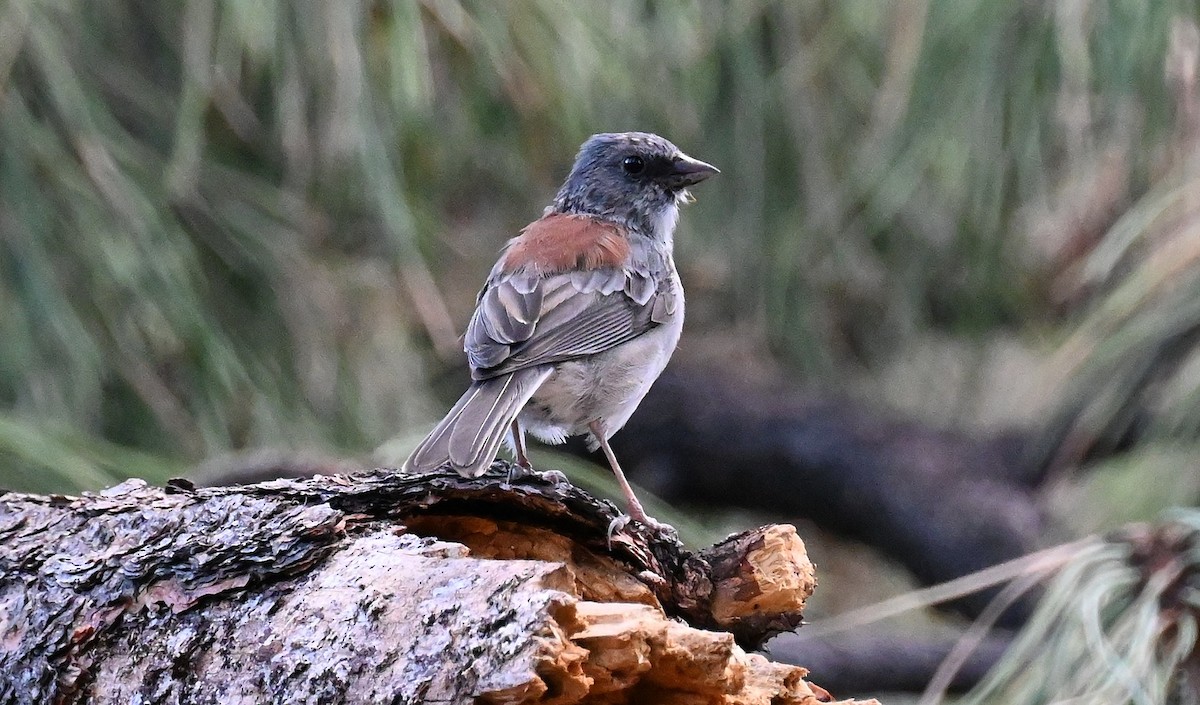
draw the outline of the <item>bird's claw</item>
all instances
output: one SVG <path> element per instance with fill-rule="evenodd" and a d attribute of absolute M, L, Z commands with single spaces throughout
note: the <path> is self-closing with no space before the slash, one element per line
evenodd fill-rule
<path fill-rule="evenodd" d="M 512 485 L 532 475 L 534 472 L 531 466 L 517 463 L 511 463 L 508 465 L 507 484 Z"/>
<path fill-rule="evenodd" d="M 646 528 L 651 534 L 659 534 L 678 539 L 678 531 L 674 526 L 659 521 L 643 513 L 641 517 L 635 517 L 628 514 L 621 514 L 610 522 L 607 528 L 607 541 L 609 549 L 611 549 L 612 538 L 618 533 L 622 532 L 632 521 L 636 521 Z"/>
<path fill-rule="evenodd" d="M 542 480 L 556 485 L 569 483 L 567 476 L 562 472 L 555 470 L 536 472 L 534 473 L 542 479 Z"/>
<path fill-rule="evenodd" d="M 535 471 L 531 465 L 526 464 L 512 463 L 509 467 L 507 482 L 511 485 L 524 480 L 535 479 L 552 484 L 557 485 L 570 482 L 564 473 L 556 470 L 542 471 Z"/>
<path fill-rule="evenodd" d="M 615 534 L 623 531 L 632 519 L 632 517 L 626 514 L 621 514 L 612 520 L 607 527 L 606 540 L 608 549 L 611 550 L 612 546 L 612 539 Z"/>

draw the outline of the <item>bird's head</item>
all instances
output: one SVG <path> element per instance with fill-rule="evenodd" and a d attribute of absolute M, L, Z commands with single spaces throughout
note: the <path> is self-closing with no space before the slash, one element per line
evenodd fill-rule
<path fill-rule="evenodd" d="M 688 200 L 687 188 L 717 173 L 717 168 L 688 156 L 667 140 L 657 135 L 643 132 L 593 134 L 581 147 L 573 167 L 551 207 L 553 211 L 590 215 L 620 223 L 651 237 L 670 239 L 678 212 L 678 206 Z"/>

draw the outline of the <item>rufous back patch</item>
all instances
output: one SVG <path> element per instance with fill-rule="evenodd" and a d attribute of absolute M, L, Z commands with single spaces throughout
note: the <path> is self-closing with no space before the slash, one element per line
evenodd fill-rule
<path fill-rule="evenodd" d="M 585 216 L 556 213 L 544 217 L 526 226 L 518 237 L 510 242 L 504 255 L 503 271 L 510 273 L 524 267 L 533 267 L 546 274 L 622 266 L 630 253 L 630 245 L 620 226 Z"/>

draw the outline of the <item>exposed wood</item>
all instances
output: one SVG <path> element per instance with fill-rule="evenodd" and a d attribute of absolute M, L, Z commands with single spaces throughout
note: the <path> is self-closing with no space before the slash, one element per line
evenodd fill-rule
<path fill-rule="evenodd" d="M 733 536 L 700 553 L 700 557 L 711 566 L 709 577 L 713 584 L 711 603 L 712 623 L 719 628 L 741 635 L 745 641 L 759 645 L 758 635 L 790 631 L 799 626 L 804 605 L 816 585 L 816 578 L 803 543 L 792 525 L 772 525 Z"/>
<path fill-rule="evenodd" d="M 776 663 L 742 649 L 795 624 L 814 585 L 811 566 L 791 526 L 773 526 L 746 532 L 699 553 L 688 551 L 673 537 L 633 529 L 605 538 L 616 508 L 569 485 L 533 480 L 510 487 L 504 466 L 471 481 L 452 474 L 405 476 L 389 471 L 197 490 L 184 481 L 160 490 L 135 481 L 84 498 L 0 495 L 0 703 L 245 703 L 276 702 L 699 703 L 816 703 L 823 692 L 804 681 L 805 669 Z"/>

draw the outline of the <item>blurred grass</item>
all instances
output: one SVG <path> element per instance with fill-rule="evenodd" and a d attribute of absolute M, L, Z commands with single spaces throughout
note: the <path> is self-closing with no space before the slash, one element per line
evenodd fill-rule
<path fill-rule="evenodd" d="M 953 702 L 979 704 L 1031 705 L 1069 702 L 1144 705 L 1196 702 L 1197 692 L 1194 670 L 1187 662 L 1193 657 L 1198 635 L 1196 595 L 1189 582 L 1196 569 L 1194 548 L 1200 516 L 1194 509 L 1178 509 L 1160 518 L 1157 524 L 1137 524 L 1084 544 L 1067 564 L 1058 570 L 1033 616 L 1000 661 L 973 690 Z M 945 693 L 932 686 L 921 700 L 922 705 L 945 703 Z"/>
<path fill-rule="evenodd" d="M 689 338 L 701 342 L 706 331 L 738 330 L 779 357 L 807 383 L 837 386 L 852 372 L 877 370 L 896 349 L 933 331 L 974 341 L 1001 329 L 1033 332 L 1063 349 L 1063 376 L 1076 381 L 1052 421 L 1045 454 L 1053 456 L 1066 439 L 1124 437 L 1132 415 L 1184 443 L 1200 436 L 1196 369 L 1155 351 L 1188 349 L 1194 318 L 1194 260 L 1178 255 L 1195 237 L 1173 217 L 1179 244 L 1159 258 L 1143 257 L 1162 208 L 1195 192 L 1186 164 L 1164 169 L 1164 156 L 1186 150 L 1186 80 L 1166 70 L 1180 22 L 1200 13 L 1194 2 L 962 0 L 563 3 L 551 0 L 304 3 L 197 0 L 176 3 L 6 0 L 0 11 L 0 430 L 0 487 L 96 487 L 124 474 L 161 475 L 206 456 L 265 445 L 361 453 L 436 416 L 459 381 L 456 337 L 496 249 L 548 201 L 583 137 L 600 130 L 654 129 L 724 171 L 685 216 L 678 250 L 689 289 Z M 1147 391 L 1175 370 L 1189 384 L 1167 402 Z M 1101 204 L 1081 216 L 1070 209 L 1090 198 Z M 1081 260 L 1088 276 L 1062 282 Z"/>

